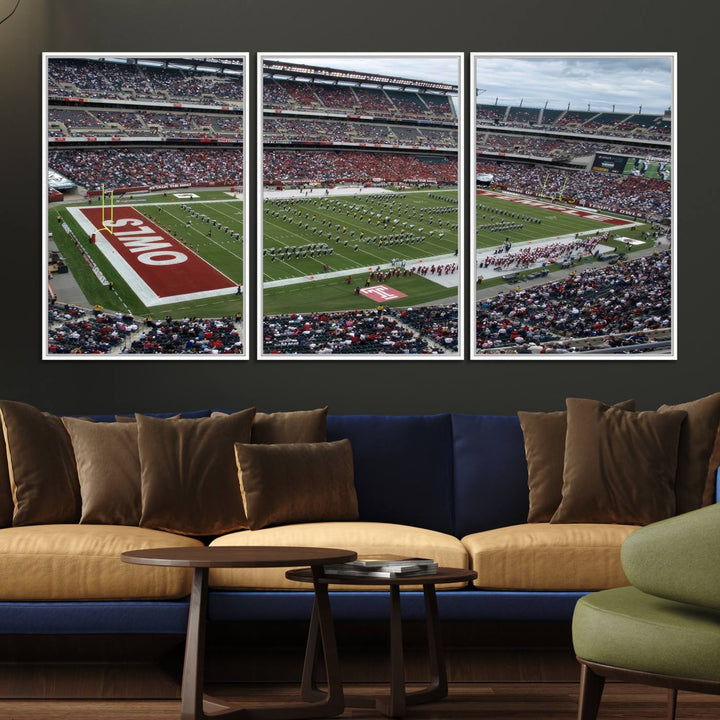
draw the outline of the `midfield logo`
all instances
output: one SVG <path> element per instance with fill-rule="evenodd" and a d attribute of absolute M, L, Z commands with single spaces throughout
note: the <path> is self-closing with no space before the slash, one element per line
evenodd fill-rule
<path fill-rule="evenodd" d="M 395 289 L 385 285 L 377 285 L 370 287 L 360 289 L 360 293 L 369 298 L 377 302 L 386 302 L 390 300 L 407 297 L 407 295 Z"/>

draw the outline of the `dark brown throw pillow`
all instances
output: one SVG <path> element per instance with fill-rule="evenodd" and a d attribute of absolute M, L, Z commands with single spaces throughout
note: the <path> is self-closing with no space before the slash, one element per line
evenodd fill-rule
<path fill-rule="evenodd" d="M 716 393 L 697 400 L 676 405 L 662 405 L 657 412 L 685 411 L 688 416 L 681 429 L 675 490 L 678 514 L 684 513 L 700 508 L 703 503 L 709 464 L 720 422 L 720 393 Z"/>
<path fill-rule="evenodd" d="M 565 442 L 567 427 L 567 411 L 543 412 L 534 412 L 518 411 L 518 416 L 523 432 L 528 473 L 529 503 L 528 523 L 549 522 L 561 503 L 562 495 Z M 635 411 L 635 399 L 629 399 L 613 406 L 618 408 L 631 411 Z"/>
<path fill-rule="evenodd" d="M 68 523 L 78 523 L 81 506 L 80 491 L 72 445 L 67 431 L 59 418 L 39 410 L 27 404 L 13 401 L 0 401 L 0 408 L 7 452 L 7 462 L 14 507 L 13 522 L 15 526 L 39 524 Z"/>
<path fill-rule="evenodd" d="M 703 495 L 702 505 L 705 506 L 716 503 L 717 479 L 717 472 L 720 465 L 720 428 L 718 428 L 713 448 L 708 465 L 707 473 Z"/>
<path fill-rule="evenodd" d="M 138 447 L 138 432 L 136 423 L 95 423 L 68 417 L 62 419 L 72 441 L 79 479 L 82 504 L 80 523 L 126 525 L 137 526 L 140 520 L 141 500 L 141 471 Z"/>
<path fill-rule="evenodd" d="M 2 423 L 0 423 L 0 528 L 10 527 L 12 523 L 14 508 L 7 457 L 7 452 Z"/>
<path fill-rule="evenodd" d="M 272 445 L 236 444 L 235 451 L 244 507 L 250 530 L 256 530 L 267 526 L 294 523 L 358 520 L 358 505 L 354 482 L 353 458 L 350 440 L 344 439 L 337 442 L 277 444 Z"/>
<path fill-rule="evenodd" d="M 266 413 L 257 412 L 254 419 L 251 436 L 251 442 L 259 444 L 297 443 L 306 443 L 325 442 L 327 438 L 326 431 L 328 407 L 313 410 Z M 220 417 L 227 414 L 219 411 L 212 413 L 211 417 Z"/>
<path fill-rule="evenodd" d="M 557 523 L 603 523 L 644 525 L 672 516 L 675 512 L 675 496 L 674 489 L 681 427 L 688 414 L 684 411 L 635 413 L 608 406 L 593 400 L 567 398 L 566 403 L 568 412 L 562 495 L 562 502 L 550 522 Z"/>
<path fill-rule="evenodd" d="M 141 526 L 195 536 L 222 534 L 247 527 L 237 473 L 234 450 L 235 442 L 249 443 L 255 409 L 251 408 L 225 417 L 192 419 L 160 419 L 137 414 L 138 444 L 141 467 L 141 489 L 142 501 Z"/>

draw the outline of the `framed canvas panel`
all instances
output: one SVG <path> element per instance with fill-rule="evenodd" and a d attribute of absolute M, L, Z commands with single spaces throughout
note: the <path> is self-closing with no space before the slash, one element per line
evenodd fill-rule
<path fill-rule="evenodd" d="M 461 53 L 417 54 L 312 54 L 260 53 L 258 60 L 258 174 L 258 324 L 258 357 L 264 359 L 461 359 L 463 355 L 463 118 L 463 65 Z"/>
<path fill-rule="evenodd" d="M 677 174 L 675 151 L 677 130 L 676 53 L 472 54 L 471 81 L 477 100 L 472 114 L 473 200 L 471 211 L 473 333 L 471 359 L 637 359 L 668 360 L 677 359 L 677 220 L 676 216 Z"/>
<path fill-rule="evenodd" d="M 246 359 L 247 211 L 248 205 L 246 155 L 243 144 L 247 136 L 248 54 L 210 55 L 158 53 L 44 53 L 43 58 L 43 255 L 43 359 Z"/>

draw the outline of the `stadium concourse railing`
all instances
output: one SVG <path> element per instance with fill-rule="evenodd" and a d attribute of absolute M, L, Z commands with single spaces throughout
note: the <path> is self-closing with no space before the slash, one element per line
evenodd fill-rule
<path fill-rule="evenodd" d="M 657 338 L 650 342 L 612 347 L 596 347 L 580 351 L 584 354 L 621 354 L 629 352 L 643 352 L 656 351 L 662 349 L 668 349 L 672 346 L 671 331 L 668 327 L 655 330 L 646 330 L 600 336 L 586 337 L 560 337 L 544 343 L 536 343 L 540 347 L 549 347 L 561 343 L 567 345 L 595 345 L 599 346 L 611 337 L 615 339 L 632 336 L 641 333 L 649 338 Z M 516 354 L 519 348 L 514 344 L 490 349 L 486 352 L 480 349 L 480 354 L 492 355 L 501 354 Z"/>

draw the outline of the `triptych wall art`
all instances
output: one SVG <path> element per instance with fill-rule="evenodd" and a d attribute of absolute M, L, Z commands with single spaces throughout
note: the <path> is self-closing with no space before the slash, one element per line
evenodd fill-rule
<path fill-rule="evenodd" d="M 115 54 L 44 54 L 43 359 L 327 359 L 331 360 L 676 359 L 675 109 L 675 54 L 472 54 L 467 78 L 463 53 L 365 54 Z M 250 296 L 257 315 L 248 316 Z"/>

